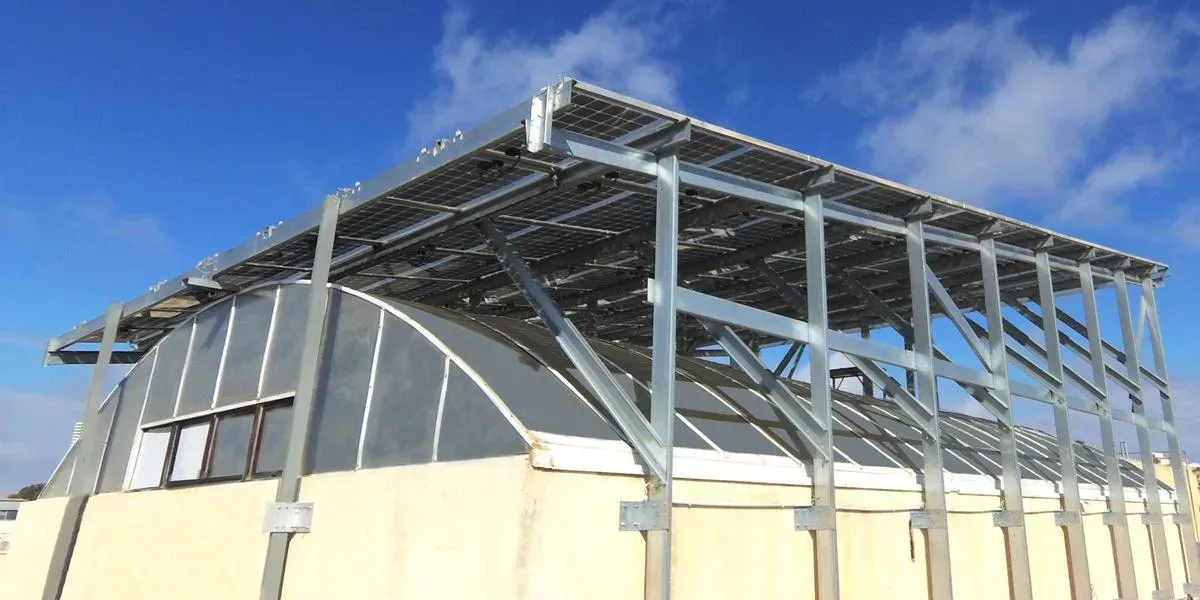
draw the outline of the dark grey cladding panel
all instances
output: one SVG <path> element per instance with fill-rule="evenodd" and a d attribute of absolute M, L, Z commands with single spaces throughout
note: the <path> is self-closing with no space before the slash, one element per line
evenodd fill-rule
<path fill-rule="evenodd" d="M 437 453 L 437 461 L 449 461 L 525 454 L 527 450 L 525 442 L 492 402 L 465 373 L 452 365 L 448 379 Z"/>
<path fill-rule="evenodd" d="M 148 399 L 142 422 L 149 423 L 172 418 L 185 362 L 191 331 L 190 321 L 169 334 L 157 347 L 157 360 L 152 378 Z"/>
<path fill-rule="evenodd" d="M 380 320 L 380 307 L 349 294 L 335 293 L 330 296 L 323 356 L 319 370 L 315 404 L 306 465 L 307 472 L 314 473 L 350 470 L 356 467 L 358 446 L 367 399 L 372 362 Z"/>
<path fill-rule="evenodd" d="M 601 417 L 561 383 L 537 358 L 514 345 L 511 339 L 480 323 L 440 309 L 393 302 L 396 307 L 404 312 L 448 346 L 452 352 L 463 359 L 498 395 L 526 428 L 537 431 L 602 439 L 620 439 L 615 430 Z"/>
<path fill-rule="evenodd" d="M 176 413 L 180 416 L 211 409 L 213 403 L 216 381 L 221 362 L 229 325 L 232 301 L 224 301 L 205 310 L 197 315 L 195 333 L 193 337 L 187 367 L 183 377 L 183 388 Z"/>
<path fill-rule="evenodd" d="M 222 372 L 217 400 L 219 406 L 250 400 L 256 397 L 276 295 L 276 287 L 269 287 L 250 291 L 237 296 L 232 330 Z"/>
<path fill-rule="evenodd" d="M 133 446 L 147 394 L 147 390 L 154 365 L 154 354 L 152 351 L 130 371 L 109 404 L 115 404 L 113 422 L 104 452 L 99 479 L 99 492 L 118 491 L 122 489 Z"/>
<path fill-rule="evenodd" d="M 676 386 L 676 400 L 677 412 L 691 422 L 723 450 L 728 452 L 773 455 L 783 455 L 782 451 L 772 444 L 767 438 L 700 385 L 691 381 L 677 381 Z"/>
<path fill-rule="evenodd" d="M 48 498 L 66 496 L 69 484 L 74 467 L 78 445 L 73 445 L 68 450 L 57 469 L 51 476 L 40 493 L 39 498 Z"/>
<path fill-rule="evenodd" d="M 432 461 L 433 437 L 437 420 L 437 409 L 444 377 L 446 357 L 418 331 L 402 320 L 389 314 L 385 317 L 377 372 L 367 422 L 362 465 L 368 467 L 424 463 Z M 495 413 L 495 420 L 503 420 L 500 414 Z"/>
<path fill-rule="evenodd" d="M 263 395 L 270 396 L 294 392 L 297 380 L 300 357 L 307 317 L 310 289 L 309 285 L 282 285 L 280 290 L 276 328 L 268 349 Z M 335 292 L 331 297 L 342 295 Z"/>

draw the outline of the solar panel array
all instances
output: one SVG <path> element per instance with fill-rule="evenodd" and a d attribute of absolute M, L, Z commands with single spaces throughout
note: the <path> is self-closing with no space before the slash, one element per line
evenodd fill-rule
<path fill-rule="evenodd" d="M 399 233 L 451 213 L 481 197 L 568 173 L 580 161 L 551 150 L 529 155 L 521 123 L 513 123 L 510 131 L 472 153 L 445 164 L 347 212 L 340 219 L 331 281 L 386 297 L 430 304 L 469 313 L 532 319 L 533 314 L 489 250 L 469 214 L 457 215 L 453 227 L 419 243 L 394 243 Z M 560 185 L 516 203 L 491 216 L 522 256 L 540 273 L 551 296 L 594 337 L 646 344 L 652 320 L 643 289 L 653 270 L 654 186 L 647 175 L 604 169 L 588 180 Z M 762 258 L 802 291 L 805 273 L 803 219 L 799 214 L 695 189 L 682 189 L 679 270 L 682 286 L 786 315 L 801 314 L 775 294 L 748 261 Z M 830 325 L 838 330 L 880 326 L 883 320 L 840 285 L 837 274 L 851 273 L 902 316 L 911 311 L 904 239 L 835 222 L 827 225 Z M 799 191 L 828 163 L 697 122 L 680 150 L 680 161 Z M 681 116 L 576 82 L 569 104 L 554 113 L 554 128 L 631 145 L 678 120 Z M 312 264 L 316 227 L 213 276 L 219 282 L 234 289 L 268 281 L 304 278 Z M 903 217 L 929 195 L 836 166 L 835 181 L 817 189 L 825 198 L 883 214 Z M 943 228 L 971 234 L 999 221 L 999 241 L 1032 248 L 1050 232 L 946 200 L 932 197 L 936 210 L 929 222 Z M 980 301 L 982 284 L 978 256 L 969 250 L 928 244 L 926 261 L 965 309 Z M 119 339 L 147 344 L 211 297 L 211 292 L 185 289 L 169 300 L 123 318 Z M 1124 264 L 1165 273 L 1162 265 L 1057 235 L 1051 254 L 1073 259 L 1090 250 L 1097 253 L 1094 264 L 1105 268 Z M 1003 289 L 1016 295 L 1029 294 L 1036 280 L 1033 264 L 1002 260 L 1000 270 Z M 683 322 L 679 329 L 683 348 L 704 342 L 704 332 L 694 323 Z M 1062 292 L 1079 287 L 1076 274 L 1055 270 L 1055 287 Z M 99 341 L 98 331 L 80 341 Z"/>

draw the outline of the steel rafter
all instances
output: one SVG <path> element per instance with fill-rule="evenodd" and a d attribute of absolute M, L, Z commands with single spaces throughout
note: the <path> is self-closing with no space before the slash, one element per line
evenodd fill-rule
<path fill-rule="evenodd" d="M 1101 443 L 1104 459 L 1106 480 L 1108 484 L 1108 508 L 1113 517 L 1109 526 L 1113 545 L 1119 597 L 1124 598 L 1133 598 L 1137 596 L 1136 576 L 1125 495 L 1125 488 L 1120 469 L 1122 462 L 1117 452 L 1116 437 L 1107 390 L 1106 366 L 1096 296 L 1096 290 L 1090 264 L 1085 262 L 1081 266 L 1080 273 L 1088 342 L 1089 357 L 1094 384 L 1102 392 L 1104 409 L 1098 414 L 1101 428 Z"/>
<path fill-rule="evenodd" d="M 1150 431 L 1145 419 L 1146 386 L 1142 386 L 1136 396 L 1132 407 L 1133 415 L 1142 417 L 1135 422 L 1139 452 L 1141 458 L 1148 525 L 1152 549 L 1156 588 L 1162 594 L 1173 594 L 1174 590 L 1157 476 L 1154 466 Z M 1131 380 L 1139 380 L 1141 371 L 1140 354 L 1131 313 L 1129 293 L 1125 273 L 1118 271 L 1115 276 L 1115 285 L 1118 312 L 1120 317 L 1123 345 L 1127 374 Z"/>
<path fill-rule="evenodd" d="M 1197 545 L 1197 538 L 1194 524 L 1192 495 L 1195 491 L 1184 460 L 1175 423 L 1175 411 L 1169 388 L 1169 380 L 1162 333 L 1158 315 L 1154 281 L 1148 278 L 1142 280 L 1143 310 L 1148 320 L 1156 373 L 1167 386 L 1167 390 L 1159 390 L 1163 419 L 1167 426 L 1165 433 L 1167 438 L 1169 457 L 1173 475 L 1176 498 L 1176 512 L 1186 568 L 1185 594 L 1200 594 L 1200 587 L 1195 580 L 1200 576 L 1200 549 Z"/>

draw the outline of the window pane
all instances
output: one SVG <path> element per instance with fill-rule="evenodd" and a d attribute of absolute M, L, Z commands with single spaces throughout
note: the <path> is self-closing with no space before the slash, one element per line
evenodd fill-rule
<path fill-rule="evenodd" d="M 253 423 L 253 414 L 239 414 L 219 418 L 213 450 L 209 477 L 241 476 L 244 472 Z"/>
<path fill-rule="evenodd" d="M 174 463 L 172 467 L 169 479 L 171 481 L 182 481 L 198 479 L 203 465 L 204 454 L 210 423 L 205 422 L 183 427 L 180 432 Z"/>
<path fill-rule="evenodd" d="M 144 432 L 137 456 L 130 489 L 139 489 L 157 487 L 161 482 L 162 472 L 170 437 L 170 426 Z"/>
<path fill-rule="evenodd" d="M 265 411 L 256 467 L 254 471 L 256 474 L 265 473 L 274 473 L 282 470 L 286 454 L 287 439 L 290 428 L 293 407 L 289 404 L 270 408 Z"/>

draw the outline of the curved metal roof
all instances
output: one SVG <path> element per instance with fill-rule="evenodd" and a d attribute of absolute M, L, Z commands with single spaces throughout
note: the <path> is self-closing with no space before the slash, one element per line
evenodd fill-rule
<path fill-rule="evenodd" d="M 308 468 L 313 472 L 520 454 L 542 434 L 615 441 L 622 439 L 547 329 L 519 320 L 459 313 L 440 308 L 381 298 L 333 285 L 323 364 Z M 210 304 L 164 338 L 115 388 L 100 408 L 102 427 L 110 432 L 98 478 L 100 491 L 122 490 L 139 430 L 288 394 L 295 389 L 297 350 L 304 327 L 308 293 L 306 282 L 255 288 Z M 805 464 L 811 458 L 793 427 L 756 391 L 741 370 L 707 360 L 682 356 L 677 359 L 676 446 L 730 454 L 786 457 Z M 837 463 L 918 472 L 922 469 L 920 434 L 891 400 L 834 391 L 835 453 Z M 947 472 L 999 478 L 1001 471 L 995 422 L 945 411 L 941 420 Z M 592 345 L 645 415 L 649 413 L 650 350 L 632 345 L 592 340 Z M 1024 479 L 1056 481 L 1059 471 L 1056 442 L 1051 434 L 1019 427 L 1016 437 Z M 1076 444 L 1080 481 L 1106 486 L 1100 451 L 1081 443 Z M 48 485 L 50 496 L 74 468 L 70 453 Z M 807 383 L 789 379 L 784 383 L 805 403 L 810 395 Z M 1141 488 L 1143 476 L 1128 464 L 1123 470 L 1126 486 Z"/>

